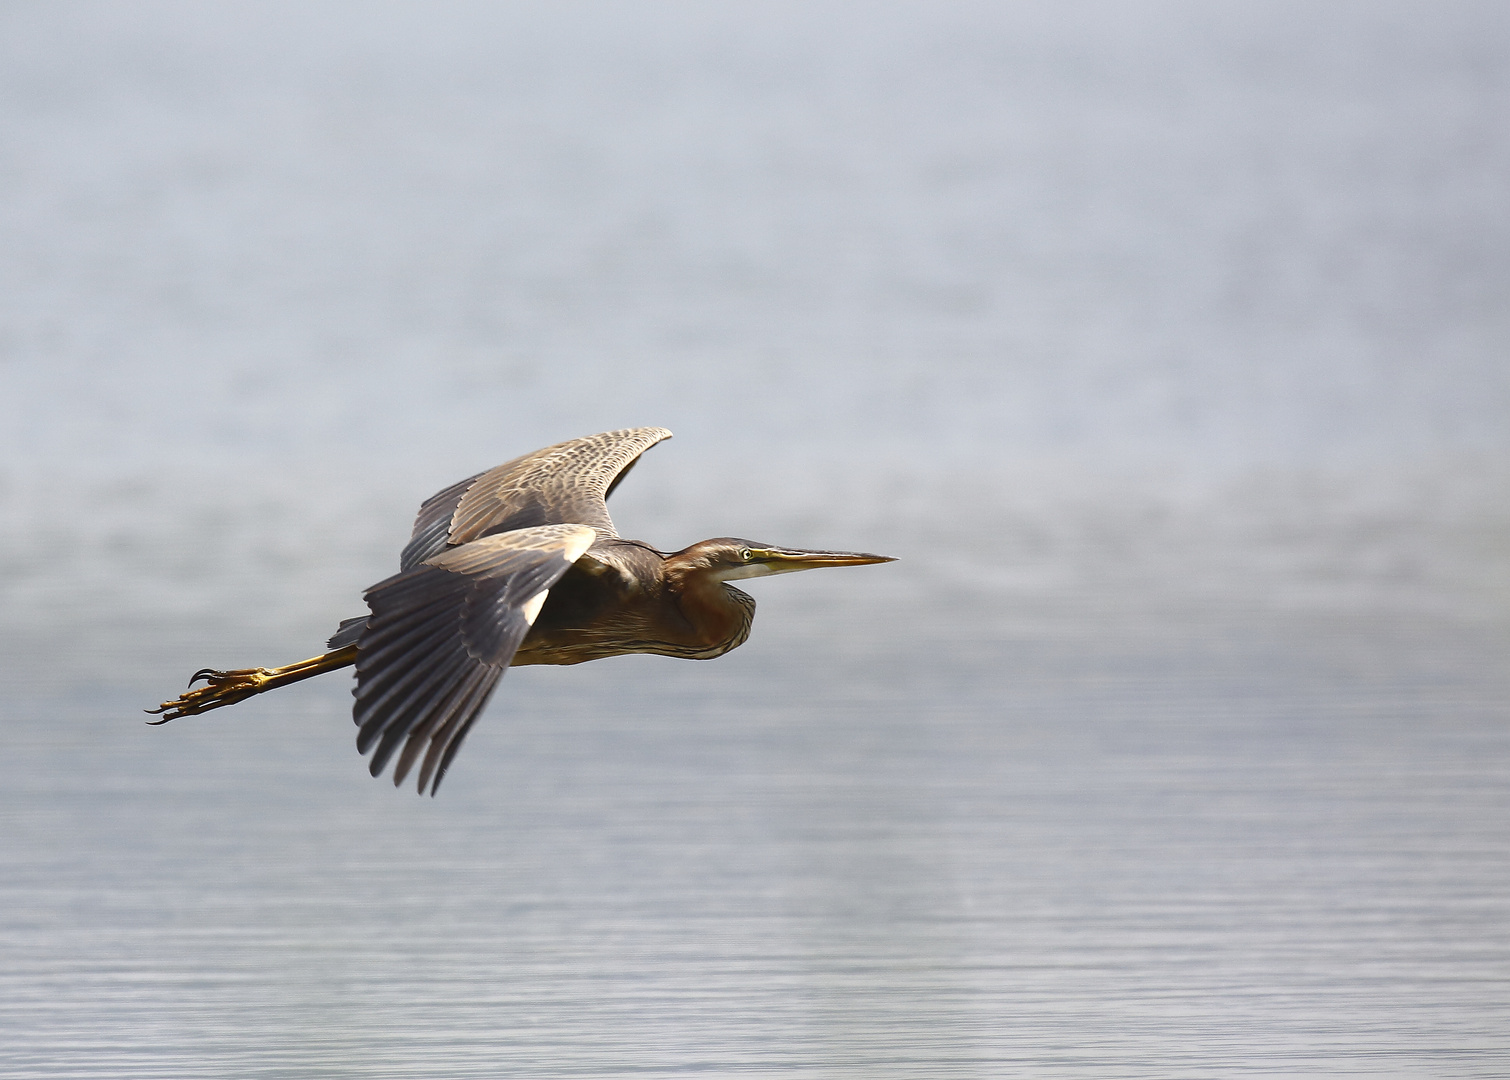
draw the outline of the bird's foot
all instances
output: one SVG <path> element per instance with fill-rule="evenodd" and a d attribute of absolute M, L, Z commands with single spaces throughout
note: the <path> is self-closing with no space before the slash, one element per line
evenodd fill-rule
<path fill-rule="evenodd" d="M 203 679 L 206 686 L 188 690 L 176 699 L 163 703 L 154 709 L 144 710 L 150 714 L 163 714 L 162 719 L 148 722 L 153 725 L 160 725 L 183 716 L 198 714 L 233 704 L 262 692 L 278 672 L 265 668 L 226 670 L 202 669 L 194 674 L 189 683 L 190 688 Z"/>

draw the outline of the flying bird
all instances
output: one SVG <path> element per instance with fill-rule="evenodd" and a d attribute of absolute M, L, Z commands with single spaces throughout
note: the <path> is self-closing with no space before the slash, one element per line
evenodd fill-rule
<path fill-rule="evenodd" d="M 671 553 L 618 536 L 605 502 L 645 450 L 672 436 L 666 429 L 649 427 L 612 431 L 552 445 L 451 485 L 422 503 L 397 573 L 365 591 L 369 614 L 343 621 L 319 656 L 281 667 L 197 671 L 183 695 L 147 712 L 163 716 L 155 724 L 224 707 L 264 692 L 347 666 L 356 666 L 354 715 L 359 753 L 373 752 L 368 769 L 377 778 L 397 752 L 392 780 L 399 786 L 418 761 L 418 791 L 434 795 L 464 739 L 507 667 L 540 664 L 569 665 L 621 654 L 648 653 L 690 659 L 713 659 L 739 646 L 750 636 L 755 600 L 729 581 L 823 567 L 863 565 L 895 560 L 874 554 L 790 549 L 729 537 L 708 539 Z"/>

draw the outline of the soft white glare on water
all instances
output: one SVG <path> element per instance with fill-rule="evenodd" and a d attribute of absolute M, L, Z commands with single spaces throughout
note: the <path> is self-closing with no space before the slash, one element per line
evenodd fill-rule
<path fill-rule="evenodd" d="M 1496 1076 L 1510 1072 L 1510 423 L 1509 18 L 1497 3 L 942 5 L 7 4 L 0 19 L 0 743 L 0 1074 L 59 1076 Z M 450 481 L 557 439 L 640 423 L 674 429 L 613 498 L 621 531 L 671 549 L 712 534 L 889 553 L 901 563 L 754 584 L 761 606 L 751 643 L 711 665 L 642 658 L 511 673 L 434 801 L 370 781 L 353 749 L 346 681 L 337 675 L 156 731 L 137 721 L 198 666 L 286 662 L 309 654 L 393 566 L 419 500 Z"/>

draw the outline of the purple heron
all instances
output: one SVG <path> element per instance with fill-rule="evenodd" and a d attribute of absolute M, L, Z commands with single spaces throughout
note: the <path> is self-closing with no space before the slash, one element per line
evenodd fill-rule
<path fill-rule="evenodd" d="M 630 652 L 712 660 L 744 643 L 750 632 L 756 601 L 729 581 L 793 571 L 894 561 L 874 554 L 788 549 L 730 537 L 705 540 L 671 554 L 617 535 L 605 502 L 644 451 L 672 435 L 660 427 L 613 431 L 556 444 L 453 484 L 422 503 L 398 573 L 365 590 L 369 614 L 343 621 L 319 656 L 281 667 L 197 671 L 184 694 L 149 711 L 164 717 L 155 724 L 225 706 L 328 671 L 355 665 L 354 713 L 359 753 L 373 751 L 369 771 L 376 778 L 397 751 L 396 786 L 419 760 L 418 791 L 435 793 L 463 740 L 507 667 L 540 664 L 569 665 Z"/>

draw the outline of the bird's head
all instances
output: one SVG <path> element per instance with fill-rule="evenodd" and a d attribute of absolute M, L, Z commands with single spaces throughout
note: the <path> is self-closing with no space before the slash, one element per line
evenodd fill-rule
<path fill-rule="evenodd" d="M 702 541 L 672 556 L 670 560 L 689 574 L 695 574 L 707 580 L 726 581 L 826 567 L 862 565 L 895 561 L 892 557 L 863 553 L 792 549 L 782 548 L 738 538 L 722 537 Z"/>

